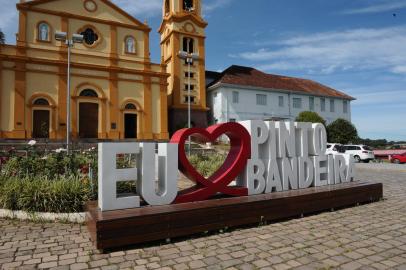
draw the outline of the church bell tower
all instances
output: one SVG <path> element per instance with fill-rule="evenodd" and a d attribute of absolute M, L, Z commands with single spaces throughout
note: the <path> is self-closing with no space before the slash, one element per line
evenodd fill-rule
<path fill-rule="evenodd" d="M 207 126 L 206 86 L 205 83 L 205 30 L 207 24 L 202 17 L 202 0 L 163 0 L 163 19 L 159 31 L 161 38 L 160 42 L 162 63 L 167 65 L 167 73 L 171 75 L 168 79 L 168 110 L 170 130 L 172 133 L 178 129 L 187 127 L 188 117 L 188 103 L 190 98 L 191 106 L 191 118 L 192 126 L 204 127 Z M 189 71 L 188 61 L 182 58 L 178 53 L 185 52 L 190 55 L 194 54 L 194 59 Z M 188 94 L 188 83 L 190 80 L 190 97 Z"/>

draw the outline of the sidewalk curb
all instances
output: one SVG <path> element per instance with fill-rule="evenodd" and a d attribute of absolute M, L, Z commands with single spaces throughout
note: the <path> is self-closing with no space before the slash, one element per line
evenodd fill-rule
<path fill-rule="evenodd" d="M 5 209 L 0 209 L 0 218 L 8 218 L 15 219 L 32 221 L 51 222 L 77 223 L 80 224 L 85 223 L 86 213 L 82 212 L 83 213 L 46 213 L 34 212 L 16 211 Z"/>

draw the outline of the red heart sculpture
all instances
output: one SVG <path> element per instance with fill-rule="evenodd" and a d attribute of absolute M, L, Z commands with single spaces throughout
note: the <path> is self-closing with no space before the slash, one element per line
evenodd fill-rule
<path fill-rule="evenodd" d="M 187 177 L 196 183 L 195 187 L 182 191 L 175 201 L 175 203 L 181 203 L 199 201 L 208 199 L 219 192 L 227 195 L 236 196 L 248 196 L 248 189 L 241 187 L 228 187 L 229 184 L 236 179 L 239 174 L 243 171 L 251 154 L 251 140 L 250 135 L 246 129 L 241 125 L 237 123 L 225 123 L 212 126 L 206 129 L 199 128 L 183 129 L 176 132 L 171 139 L 171 143 L 177 143 L 179 148 L 179 170 Z M 230 140 L 230 151 L 224 163 L 212 176 L 207 179 L 203 176 L 192 166 L 187 158 L 185 151 L 185 144 L 189 136 L 195 136 L 204 140 L 214 141 L 222 135 L 227 135 Z"/>

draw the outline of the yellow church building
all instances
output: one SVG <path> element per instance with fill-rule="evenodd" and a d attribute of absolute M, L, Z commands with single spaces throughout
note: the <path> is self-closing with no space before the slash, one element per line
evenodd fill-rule
<path fill-rule="evenodd" d="M 68 48 L 64 42 L 56 40 L 55 32 L 66 32 L 70 38 L 74 33 L 83 35 L 83 43 L 74 44 L 71 55 L 70 119 L 72 138 L 163 140 L 169 139 L 169 129 L 174 130 L 187 120 L 187 101 L 192 101 L 193 118 L 197 125 L 206 125 L 206 118 L 204 30 L 207 24 L 201 17 L 201 5 L 199 0 L 163 0 L 163 20 L 160 28 L 162 57 L 161 64 L 151 63 L 149 37 L 151 30 L 147 24 L 139 21 L 108 0 L 22 0 L 17 5 L 19 15 L 17 39 L 16 45 L 0 45 L 0 138 L 9 139 L 23 139 L 38 138 L 65 139 L 67 126 L 67 90 Z M 179 50 L 200 55 L 191 68 L 192 72 L 187 72 L 187 64 L 178 56 Z M 188 97 L 185 84 L 189 79 L 192 83 L 192 95 Z"/>

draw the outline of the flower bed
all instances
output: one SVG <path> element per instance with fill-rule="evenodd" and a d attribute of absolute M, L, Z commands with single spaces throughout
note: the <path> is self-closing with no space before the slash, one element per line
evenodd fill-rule
<path fill-rule="evenodd" d="M 97 171 L 97 155 L 94 148 L 85 151 L 75 152 L 68 154 L 61 149 L 51 152 L 44 153 L 35 148 L 35 144 L 31 141 L 27 147 L 25 156 L 13 151 L 8 152 L 6 157 L 3 157 L 0 175 L 0 208 L 15 210 L 21 210 L 31 212 L 45 212 L 60 213 L 83 212 L 86 201 L 96 199 L 97 195 L 97 183 L 96 179 Z"/>
<path fill-rule="evenodd" d="M 84 151 L 75 151 L 69 154 L 63 149 L 59 149 L 52 151 L 43 151 L 36 147 L 35 143 L 31 142 L 23 152 L 11 151 L 1 157 L 0 186 L 0 209 L 7 209 L 16 211 L 20 210 L 28 212 L 71 213 L 83 212 L 87 201 L 97 199 L 97 152 L 95 148 L 88 149 Z M 224 162 L 226 155 L 214 153 L 207 154 L 201 153 L 190 156 L 190 163 L 203 175 L 209 178 Z M 119 155 L 117 161 L 117 169 L 135 166 L 135 155 Z M 134 182 L 118 182 L 117 193 L 136 193 L 136 186 Z"/>

